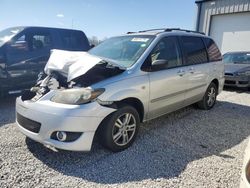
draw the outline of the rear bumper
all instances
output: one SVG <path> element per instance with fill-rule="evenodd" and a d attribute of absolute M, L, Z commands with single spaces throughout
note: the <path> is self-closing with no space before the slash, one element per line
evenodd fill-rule
<path fill-rule="evenodd" d="M 16 101 L 16 107 L 17 117 L 22 117 L 21 121 L 17 118 L 16 122 L 17 126 L 22 133 L 28 137 L 32 139 L 45 145 L 57 148 L 66 150 L 79 151 L 87 151 L 91 150 L 92 143 L 95 132 L 101 122 L 104 118 L 115 110 L 111 108 L 101 106 L 97 102 L 93 102 L 88 104 L 80 105 L 68 105 L 55 103 L 48 100 L 43 100 L 35 102 L 26 101 L 22 101 L 20 96 Z M 74 141 L 68 142 L 62 142 L 51 138 L 53 131 L 77 132 L 81 132 L 83 134 Z M 30 126 L 34 126 L 40 123 L 40 127 L 38 131 L 33 131 L 38 129 L 27 128 L 30 122 Z"/>
<path fill-rule="evenodd" d="M 250 87 L 250 77 L 246 76 L 226 76 L 225 74 L 225 86 L 231 86 L 244 88 L 246 87 Z"/>

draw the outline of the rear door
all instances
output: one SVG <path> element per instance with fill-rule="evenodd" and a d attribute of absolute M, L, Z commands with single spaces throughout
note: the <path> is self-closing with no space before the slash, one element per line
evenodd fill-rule
<path fill-rule="evenodd" d="M 182 60 L 179 45 L 176 37 L 166 37 L 161 40 L 156 46 L 151 53 L 147 61 L 148 65 L 151 66 L 151 71 L 149 72 L 150 88 L 149 113 L 149 119 L 157 117 L 164 114 L 175 110 L 183 107 L 183 104 L 185 95 L 185 91 L 187 88 L 186 76 L 185 71 L 182 66 Z M 156 70 L 153 69 L 152 62 L 156 60 L 166 60 L 167 62 L 166 66 L 160 69 Z"/>
<path fill-rule="evenodd" d="M 198 101 L 201 100 L 206 90 L 210 73 L 213 68 L 212 64 L 210 64 L 208 58 L 207 54 L 206 47 L 201 37 L 191 36 L 181 36 L 180 41 L 181 39 L 182 49 L 184 54 L 185 60 L 186 69 L 187 89 L 185 99 L 185 104 L 188 105 Z"/>

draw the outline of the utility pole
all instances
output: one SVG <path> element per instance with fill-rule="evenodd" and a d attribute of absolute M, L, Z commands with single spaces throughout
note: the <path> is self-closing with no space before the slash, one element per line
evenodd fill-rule
<path fill-rule="evenodd" d="M 72 19 L 71 26 L 73 30 L 74 23 L 74 19 Z"/>

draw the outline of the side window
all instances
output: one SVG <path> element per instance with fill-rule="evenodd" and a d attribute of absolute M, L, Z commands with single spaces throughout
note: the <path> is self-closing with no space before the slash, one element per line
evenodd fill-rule
<path fill-rule="evenodd" d="M 177 37 L 166 37 L 159 42 L 152 51 L 150 55 L 145 63 L 151 66 L 153 61 L 158 60 L 166 60 L 166 64 L 164 68 L 162 69 L 165 69 L 177 67 L 182 65 L 182 62 L 180 53 L 176 38 Z"/>
<path fill-rule="evenodd" d="M 187 64 L 190 65 L 195 64 L 199 64 L 208 62 L 207 54 L 205 45 L 200 37 L 184 36 L 183 35 L 182 39 L 184 51 L 185 51 L 186 55 Z"/>
<path fill-rule="evenodd" d="M 28 43 L 26 35 L 23 35 L 21 36 L 12 42 L 10 45 L 11 48 L 10 49 L 12 53 L 16 53 L 20 52 L 20 53 L 24 52 L 29 51 Z"/>
<path fill-rule="evenodd" d="M 13 42 L 11 45 L 12 49 L 17 51 L 28 51 L 33 52 L 31 51 L 36 51 L 44 49 L 46 49 L 50 48 L 51 44 L 51 35 L 50 37 L 49 33 L 38 33 L 40 34 L 33 33 L 29 33 L 21 36 L 14 41 Z"/>
<path fill-rule="evenodd" d="M 209 61 L 221 61 L 222 59 L 221 53 L 220 52 L 217 46 L 213 40 L 209 38 L 205 38 L 203 39 L 207 48 L 209 59 Z"/>
<path fill-rule="evenodd" d="M 51 38 L 49 34 L 34 34 L 32 37 L 32 49 L 35 50 L 39 50 L 45 48 L 50 48 L 51 44 L 52 46 L 51 39 Z"/>
<path fill-rule="evenodd" d="M 87 51 L 89 49 L 87 41 L 85 38 L 86 38 L 82 32 L 72 31 L 61 31 L 60 33 L 62 42 L 65 49 L 72 50 L 80 50 Z"/>

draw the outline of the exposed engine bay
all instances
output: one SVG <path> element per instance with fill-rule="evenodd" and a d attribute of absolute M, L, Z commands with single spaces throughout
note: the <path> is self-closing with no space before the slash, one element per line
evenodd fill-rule
<path fill-rule="evenodd" d="M 115 76 L 124 72 L 125 68 L 119 66 L 114 63 L 89 54 L 86 52 L 73 52 L 61 50 L 52 50 L 51 55 L 45 67 L 44 71 L 39 74 L 36 84 L 29 91 L 25 91 L 22 96 L 22 100 L 27 100 L 36 101 L 51 90 L 60 90 L 76 88 L 85 88 L 108 78 Z"/>

